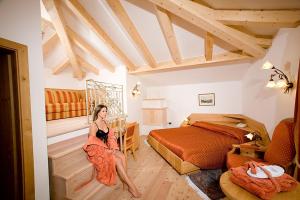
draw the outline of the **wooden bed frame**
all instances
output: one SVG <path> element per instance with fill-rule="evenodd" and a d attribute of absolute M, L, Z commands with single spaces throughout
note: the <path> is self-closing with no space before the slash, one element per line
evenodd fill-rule
<path fill-rule="evenodd" d="M 270 143 L 270 139 L 265 127 L 263 124 L 246 116 L 238 114 L 204 114 L 192 113 L 188 118 L 189 122 L 183 122 L 180 126 L 186 126 L 193 123 L 197 121 L 205 121 L 207 122 L 237 127 L 236 124 L 242 122 L 247 124 L 247 127 L 241 129 L 249 131 L 254 131 L 258 132 L 262 138 L 261 144 L 266 146 Z M 152 136 L 148 135 L 147 141 L 164 159 L 168 161 L 175 170 L 180 174 L 184 174 L 192 172 L 200 169 L 200 168 L 187 161 L 183 160 L 171 151 L 166 147 L 160 143 L 154 138 Z"/>

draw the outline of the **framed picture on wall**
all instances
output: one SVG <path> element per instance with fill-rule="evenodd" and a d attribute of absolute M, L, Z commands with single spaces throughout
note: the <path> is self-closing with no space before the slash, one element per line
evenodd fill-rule
<path fill-rule="evenodd" d="M 215 93 L 206 93 L 204 94 L 198 94 L 199 106 L 215 106 Z"/>

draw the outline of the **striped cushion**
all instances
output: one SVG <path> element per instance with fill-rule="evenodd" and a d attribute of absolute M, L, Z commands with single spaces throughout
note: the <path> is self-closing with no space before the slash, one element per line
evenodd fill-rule
<path fill-rule="evenodd" d="M 78 111 L 63 112 L 57 113 L 50 113 L 46 114 L 46 120 L 48 121 L 52 120 L 61 119 L 73 117 L 85 116 L 86 114 L 86 110 L 80 110 Z"/>
<path fill-rule="evenodd" d="M 53 92 L 51 90 L 47 89 L 45 91 L 45 104 L 52 104 L 56 101 L 54 99 Z"/>
<path fill-rule="evenodd" d="M 86 115 L 85 90 L 76 90 L 60 89 L 56 89 L 46 88 L 45 91 L 45 98 L 46 118 L 47 120 L 60 119 L 71 117 L 81 116 Z"/>

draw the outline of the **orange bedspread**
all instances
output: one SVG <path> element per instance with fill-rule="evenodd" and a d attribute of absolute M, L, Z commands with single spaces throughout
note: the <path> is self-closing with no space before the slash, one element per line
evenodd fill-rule
<path fill-rule="evenodd" d="M 244 139 L 244 135 L 248 133 L 243 130 L 237 128 L 221 125 L 213 124 L 205 122 L 195 122 L 192 126 L 176 128 L 162 129 L 154 130 L 150 132 L 150 135 L 182 159 L 191 163 L 203 169 L 212 169 L 221 168 L 224 166 L 226 158 L 226 154 L 231 148 L 233 144 L 237 144 L 245 142 Z"/>

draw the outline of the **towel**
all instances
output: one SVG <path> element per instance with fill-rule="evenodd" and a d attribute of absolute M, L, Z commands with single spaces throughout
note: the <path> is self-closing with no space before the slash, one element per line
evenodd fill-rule
<path fill-rule="evenodd" d="M 277 177 L 272 177 L 270 173 L 265 168 L 261 168 L 266 174 L 269 178 L 258 178 L 252 177 L 247 174 L 247 170 L 250 168 L 252 173 L 256 174 L 257 167 L 265 166 L 265 164 L 252 161 L 247 163 L 243 166 L 230 169 L 232 174 L 230 178 L 231 181 L 245 189 L 251 193 L 263 199 L 268 200 L 272 198 L 277 193 L 283 191 L 290 191 L 296 188 L 298 183 L 294 178 L 289 175 L 285 173 L 281 176 Z"/>

